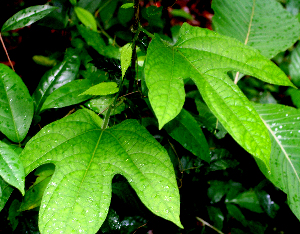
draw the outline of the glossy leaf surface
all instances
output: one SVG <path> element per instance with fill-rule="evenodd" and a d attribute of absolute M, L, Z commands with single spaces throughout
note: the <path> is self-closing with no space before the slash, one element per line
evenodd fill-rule
<path fill-rule="evenodd" d="M 271 174 L 267 173 L 263 166 L 259 165 L 261 169 L 269 180 L 287 194 L 289 206 L 296 216 L 300 219 L 300 148 L 299 144 L 300 138 L 300 111 L 294 108 L 288 106 L 267 104 L 261 105 L 256 104 L 255 107 L 257 111 L 263 120 L 269 131 L 272 143 L 272 151 L 270 161 Z"/>
<path fill-rule="evenodd" d="M 9 138 L 12 142 L 21 142 L 25 137 L 30 127 L 32 121 L 33 115 L 33 102 L 31 97 L 27 88 L 20 77 L 12 70 L 4 64 L 0 64 L 0 131 Z"/>
<path fill-rule="evenodd" d="M 31 25 L 33 23 L 41 19 L 56 9 L 58 8 L 47 5 L 37 5 L 39 6 L 35 6 L 29 7 L 20 11 L 7 20 L 2 27 L 1 32 L 5 32 L 7 31 L 16 29 Z"/>
<path fill-rule="evenodd" d="M 146 84 L 149 90 L 149 99 L 152 107 L 159 122 L 159 128 L 161 128 L 167 123 L 178 115 L 182 108 L 185 98 L 185 92 L 183 83 L 183 79 L 191 77 L 197 86 L 204 100 L 209 108 L 235 140 L 245 149 L 253 155 L 259 158 L 268 164 L 270 153 L 270 140 L 267 130 L 252 105 L 240 90 L 225 73 L 228 71 L 241 71 L 242 73 L 251 75 L 264 81 L 280 85 L 293 85 L 283 72 L 273 63 L 268 60 L 256 50 L 241 43 L 234 39 L 220 35 L 208 30 L 190 26 L 184 23 L 180 31 L 180 36 L 174 47 L 161 40 L 157 34 L 148 47 L 145 71 Z"/>
<path fill-rule="evenodd" d="M 80 103 L 87 100 L 93 96 L 87 95 L 83 96 L 79 95 L 85 90 L 91 87 L 93 83 L 89 80 L 85 79 L 82 80 L 75 80 L 68 83 L 64 85 L 57 89 L 48 96 L 43 105 L 41 109 L 41 111 L 51 108 L 59 108 L 76 104 Z"/>
<path fill-rule="evenodd" d="M 78 73 L 80 64 L 79 56 L 76 53 L 68 52 L 65 56 L 63 61 L 44 74 L 32 96 L 34 101 L 36 114 L 38 114 L 47 97 L 53 92 L 67 83 L 73 81 Z"/>
<path fill-rule="evenodd" d="M 9 184 L 17 188 L 24 196 L 25 192 L 24 190 L 25 182 L 25 178 L 24 169 L 22 163 L 19 158 L 19 155 L 8 145 L 0 141 L 0 176 Z"/>
<path fill-rule="evenodd" d="M 118 86 L 117 88 L 117 83 L 113 82 L 105 82 L 98 84 L 91 87 L 79 95 L 108 95 L 113 94 L 119 91 Z"/>
<path fill-rule="evenodd" d="M 27 174 L 39 166 L 46 163 L 53 163 L 56 168 L 51 180 L 45 191 L 39 213 L 39 227 L 41 232 L 54 232 L 58 230 L 67 233 L 75 232 L 90 233 L 96 233 L 106 218 L 111 197 L 112 179 L 116 173 L 123 175 L 128 181 L 146 207 L 157 215 L 169 220 L 182 227 L 179 218 L 179 193 L 172 164 L 165 150 L 147 131 L 134 120 L 127 120 L 111 128 L 103 130 L 96 119 L 100 118 L 95 114 L 84 110 L 80 110 L 73 114 L 46 126 L 34 137 L 30 140 L 21 154 L 21 158 Z"/>
<path fill-rule="evenodd" d="M 182 109 L 178 116 L 170 122 L 164 127 L 168 133 L 173 138 L 177 141 L 185 148 L 203 160 L 210 162 L 209 146 L 202 131 L 200 127 L 196 121 L 190 113 L 184 109 Z"/>
<path fill-rule="evenodd" d="M 97 25 L 96 21 L 94 17 L 90 12 L 83 8 L 79 7 L 74 7 L 74 10 L 79 20 L 87 27 L 93 30 L 93 31 L 97 32 Z"/>
<path fill-rule="evenodd" d="M 293 45 L 298 40 L 300 28 L 300 25 L 296 17 L 287 12 L 279 2 L 275 0 L 212 0 L 212 7 L 215 14 L 213 18 L 213 25 L 216 31 L 220 33 L 237 39 L 242 42 L 259 50 L 261 54 L 270 59 L 280 52 L 284 51 Z"/>
<path fill-rule="evenodd" d="M 129 43 L 125 45 L 121 48 L 121 66 L 122 74 L 122 78 L 124 78 L 124 76 L 127 70 L 131 63 L 132 53 L 132 47 L 131 43 Z"/>

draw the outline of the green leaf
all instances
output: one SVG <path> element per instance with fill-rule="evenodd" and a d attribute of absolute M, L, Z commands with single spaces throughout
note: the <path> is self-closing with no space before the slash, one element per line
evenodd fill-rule
<path fill-rule="evenodd" d="M 57 63 L 58 62 L 54 59 L 40 55 L 34 55 L 32 58 L 34 62 L 38 64 L 43 66 L 52 67 L 56 65 Z"/>
<path fill-rule="evenodd" d="M 99 6 L 99 4 L 103 1 L 101 0 L 81 0 L 78 2 L 78 6 L 79 6 L 87 10 L 92 13 L 96 11 Z"/>
<path fill-rule="evenodd" d="M 107 113 L 107 109 L 110 108 L 108 107 L 114 103 L 114 96 L 110 95 L 111 96 L 104 96 L 97 98 L 92 99 L 86 102 L 85 105 L 86 106 L 94 111 L 99 114 L 104 115 Z M 125 105 L 122 99 L 121 101 L 116 104 L 116 105 L 112 110 L 110 115 L 112 116 L 113 115 L 119 114 L 123 111 L 125 110 Z"/>
<path fill-rule="evenodd" d="M 235 198 L 228 200 L 225 201 L 228 203 L 234 203 L 239 205 L 240 207 L 248 209 L 254 212 L 261 213 L 263 212 L 262 207 L 261 209 L 260 203 L 256 194 L 255 191 L 251 190 L 250 191 L 246 191 L 242 193 L 239 193 Z"/>
<path fill-rule="evenodd" d="M 79 95 L 108 95 L 113 94 L 118 92 L 119 90 L 117 86 L 117 83 L 113 82 L 105 82 L 98 84 L 91 87 Z"/>
<path fill-rule="evenodd" d="M 182 9 L 172 9 L 170 13 L 175 17 L 180 17 L 190 20 L 194 19 L 193 18 L 191 14 L 187 12 Z"/>
<path fill-rule="evenodd" d="M 41 109 L 41 111 L 51 108 L 59 108 L 68 106 L 80 103 L 89 99 L 93 96 L 89 95 L 81 96 L 80 95 L 82 92 L 90 87 L 91 87 L 92 83 L 90 80 L 84 79 L 82 80 L 75 80 L 68 83 L 64 85 L 57 89 L 48 96 L 45 101 Z"/>
<path fill-rule="evenodd" d="M 78 25 L 77 28 L 81 36 L 82 36 L 89 46 L 92 46 L 99 54 L 113 58 L 119 59 L 120 57 L 120 52 L 118 48 L 111 45 L 109 45 L 107 46 L 101 36 L 97 32 L 93 31 L 86 27 L 82 25 Z"/>
<path fill-rule="evenodd" d="M 121 50 L 121 65 L 122 75 L 122 79 L 123 79 L 126 72 L 128 68 L 131 64 L 132 52 L 132 47 L 131 43 L 128 43 L 122 47 Z"/>
<path fill-rule="evenodd" d="M 248 225 L 247 221 L 245 217 L 241 211 L 238 207 L 232 204 L 226 204 L 226 208 L 227 208 L 229 214 L 237 220 L 242 223 L 243 226 L 247 227 Z"/>
<path fill-rule="evenodd" d="M 32 186 L 27 190 L 24 197 L 19 210 L 22 211 L 33 209 L 39 206 L 40 206 L 44 192 L 54 172 L 55 168 L 53 164 L 45 164 L 36 169 L 36 170 L 34 174 L 38 176 L 36 180 Z"/>
<path fill-rule="evenodd" d="M 97 24 L 95 19 L 93 15 L 88 11 L 83 8 L 79 7 L 75 6 L 77 7 L 74 7 L 74 10 L 78 18 L 86 27 L 90 28 L 94 31 L 97 32 Z"/>
<path fill-rule="evenodd" d="M 7 183 L 1 178 L 3 177 L 0 177 L 0 189 L 1 193 L 0 200 L 0 212 L 3 209 L 11 194 L 14 189 L 14 188 Z"/>
<path fill-rule="evenodd" d="M 261 159 L 268 165 L 271 150 L 268 132 L 262 121 L 251 104 L 241 91 L 226 74 L 229 71 L 238 71 L 258 78 L 264 81 L 280 85 L 288 85 L 293 86 L 287 77 L 278 67 L 263 56 L 256 50 L 241 43 L 234 39 L 224 36 L 218 34 L 209 30 L 190 26 L 184 23 L 180 31 L 180 36 L 174 47 L 161 40 L 157 34 L 148 47 L 145 69 L 145 75 L 146 83 L 149 89 L 149 99 L 152 107 L 159 122 L 160 129 L 167 123 L 178 115 L 182 108 L 185 98 L 185 93 L 183 79 L 191 77 L 194 82 L 197 86 L 205 102 L 212 112 L 231 135 L 243 148 L 256 157 Z"/>
<path fill-rule="evenodd" d="M 45 191 L 39 213 L 39 227 L 41 232 L 53 232 L 58 229 L 65 233 L 96 233 L 106 218 L 111 197 L 113 175 L 120 174 L 125 177 L 147 208 L 157 215 L 173 222 L 180 227 L 182 226 L 179 220 L 179 193 L 173 167 L 171 162 L 164 148 L 135 120 L 127 120 L 111 128 L 103 130 L 93 119 L 99 118 L 96 114 L 79 109 L 76 113 L 48 125 L 29 141 L 21 155 L 26 175 L 39 166 L 46 163 L 53 163 L 56 169 Z"/>
<path fill-rule="evenodd" d="M 272 151 L 270 161 L 270 173 L 268 173 L 264 167 L 258 163 L 262 171 L 269 180 L 287 194 L 288 203 L 291 209 L 300 220 L 300 159 L 299 161 L 300 155 L 299 145 L 300 137 L 300 111 L 294 108 L 282 105 L 275 104 L 266 104 L 262 105 L 256 104 L 255 107 L 257 111 L 263 120 L 269 131 L 272 143 Z"/>
<path fill-rule="evenodd" d="M 297 19 L 284 9 L 280 3 L 275 0 L 213 0 L 212 7 L 215 13 L 212 22 L 216 31 L 220 33 L 237 39 L 242 42 L 259 50 L 261 54 L 270 59 L 280 52 L 284 51 L 293 45 L 298 40 L 300 28 L 300 25 Z"/>
<path fill-rule="evenodd" d="M 36 114 L 38 114 L 45 101 L 50 94 L 57 89 L 61 87 L 67 83 L 73 81 L 76 77 L 78 73 L 80 64 L 80 60 L 78 55 L 71 50 L 65 56 L 63 61 L 44 74 L 32 96 L 34 101 Z"/>
<path fill-rule="evenodd" d="M 17 142 L 21 142 L 25 137 L 30 127 L 32 121 L 33 115 L 33 102 L 28 90 L 22 80 L 15 72 L 5 65 L 0 64 L 0 124 L 0 131 L 5 135 L 12 141 Z"/>
<path fill-rule="evenodd" d="M 15 230 L 19 222 L 19 221 L 16 217 L 21 214 L 20 213 L 18 210 L 20 206 L 20 202 L 19 201 L 15 199 L 12 203 L 9 208 L 8 217 L 9 220 L 12 227 L 13 231 Z"/>
<path fill-rule="evenodd" d="M 220 208 L 218 207 L 211 206 L 207 206 L 207 208 L 210 219 L 211 220 L 213 221 L 213 226 L 220 230 L 222 230 L 223 226 L 224 216 Z"/>
<path fill-rule="evenodd" d="M 300 44 L 298 44 L 295 49 L 291 52 L 291 60 L 288 67 L 289 69 L 289 73 L 291 77 L 291 79 L 296 86 L 300 86 Z"/>
<path fill-rule="evenodd" d="M 24 189 L 25 183 L 25 178 L 24 169 L 22 163 L 19 158 L 19 155 L 8 145 L 0 141 L 0 174 L 3 179 L 9 184 L 17 188 L 22 194 L 23 196 L 25 193 Z"/>
<path fill-rule="evenodd" d="M 132 3 L 127 3 L 123 4 L 120 8 L 125 8 L 123 9 L 132 8 L 134 7 L 134 4 Z"/>
<path fill-rule="evenodd" d="M 169 135 L 177 141 L 185 148 L 203 160 L 210 162 L 209 146 L 203 133 L 200 127 L 196 121 L 190 113 L 184 109 L 182 109 L 178 116 L 170 122 L 164 126 Z"/>
<path fill-rule="evenodd" d="M 41 19 L 56 9 L 58 8 L 47 5 L 37 5 L 39 6 L 35 6 L 29 7 L 20 11 L 7 20 L 3 25 L 1 31 L 2 33 L 7 31 L 16 29 L 28 26 Z"/>

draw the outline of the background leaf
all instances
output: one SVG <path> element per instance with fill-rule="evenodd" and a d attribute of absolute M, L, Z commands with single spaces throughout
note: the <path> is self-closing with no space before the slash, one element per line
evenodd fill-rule
<path fill-rule="evenodd" d="M 40 6 L 35 6 L 29 7 L 20 11 L 7 20 L 4 24 L 1 29 L 1 32 L 5 32 L 7 31 L 16 29 L 31 25 L 33 23 L 41 19 L 56 9 L 58 8 L 47 5 L 38 5 Z"/>
<path fill-rule="evenodd" d="M 200 127 L 196 121 L 190 113 L 184 109 L 182 109 L 178 116 L 170 122 L 164 126 L 169 135 L 177 141 L 185 148 L 203 160 L 210 162 L 209 146 L 202 131 Z"/>
<path fill-rule="evenodd" d="M 74 10 L 78 18 L 86 27 L 90 28 L 94 31 L 97 32 L 97 24 L 95 19 L 93 15 L 88 11 L 83 8 L 79 7 L 74 7 Z"/>
<path fill-rule="evenodd" d="M 54 91 L 60 87 L 61 87 L 67 83 L 73 81 L 76 77 L 78 73 L 80 64 L 80 60 L 78 55 L 71 50 L 65 56 L 63 61 L 44 74 L 32 96 L 34 101 L 36 114 L 38 114 L 47 97 Z"/>
<path fill-rule="evenodd" d="M 282 5 L 278 1 L 274 0 L 212 0 L 212 7 L 215 13 L 213 20 L 213 25 L 216 31 L 220 33 L 237 39 L 242 42 L 259 50 L 261 54 L 270 59 L 280 52 L 284 51 L 293 45 L 298 40 L 300 28 L 300 25 L 297 19 L 284 9 Z"/>
<path fill-rule="evenodd" d="M 289 205 L 294 214 L 300 219 L 300 159 L 299 143 L 300 137 L 300 111 L 294 108 L 276 104 L 267 104 L 261 105 L 257 104 L 254 106 L 269 130 L 272 143 L 272 151 L 270 161 L 270 167 L 271 171 L 270 175 L 263 166 L 258 163 L 262 171 L 269 180 L 276 186 L 283 190 L 287 195 Z"/>
<path fill-rule="evenodd" d="M 300 86 L 300 44 L 298 44 L 291 53 L 291 61 L 289 65 L 288 64 L 289 72 L 292 81 L 296 86 Z"/>
<path fill-rule="evenodd" d="M 22 153 L 21 158 L 27 174 L 40 165 L 47 163 L 55 164 L 56 169 L 48 186 L 45 191 L 39 213 L 39 227 L 41 232 L 59 230 L 67 233 L 76 232 L 96 233 L 106 218 L 111 197 L 112 179 L 116 173 L 123 175 L 128 181 L 144 204 L 155 214 L 173 222 L 182 228 L 179 218 L 179 193 L 172 164 L 164 148 L 141 126 L 134 120 L 124 121 L 120 124 L 108 129 L 102 130 L 98 123 L 93 120 L 99 116 L 81 109 L 74 114 L 48 125 L 29 141 Z"/>
<path fill-rule="evenodd" d="M 22 194 L 23 196 L 25 193 L 24 189 L 25 183 L 25 178 L 24 169 L 22 163 L 19 158 L 19 155 L 8 145 L 0 141 L 0 174 L 3 179 L 9 184 L 17 188 Z"/>
<path fill-rule="evenodd" d="M 3 209 L 11 194 L 14 189 L 14 188 L 7 183 L 1 178 L 3 177 L 0 177 L 0 188 L 1 192 L 0 201 L 0 211 L 2 211 L 2 209 Z"/>
<path fill-rule="evenodd" d="M 33 115 L 33 102 L 31 97 L 27 88 L 20 77 L 12 70 L 7 66 L 3 64 L 0 64 L 0 127 L 0 131 L 5 135 L 12 141 L 17 142 L 21 142 L 25 137 L 30 127 L 32 121 Z"/>
<path fill-rule="evenodd" d="M 92 86 L 92 82 L 90 80 L 84 79 L 82 80 L 75 80 L 68 83 L 60 87 L 50 94 L 46 99 L 41 109 L 41 111 L 51 108 L 59 108 L 76 104 L 80 103 L 89 99 L 93 96 L 90 95 L 80 96 L 81 93 Z"/>

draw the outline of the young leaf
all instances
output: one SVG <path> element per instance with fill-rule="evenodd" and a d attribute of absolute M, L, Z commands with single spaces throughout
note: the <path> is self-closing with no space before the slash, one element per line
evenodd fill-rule
<path fill-rule="evenodd" d="M 1 177 L 9 184 L 17 188 L 22 194 L 23 196 L 25 193 L 24 189 L 25 183 L 25 178 L 24 169 L 22 164 L 19 158 L 19 155 L 8 145 L 0 141 L 0 164 L 1 168 L 0 173 Z"/>
<path fill-rule="evenodd" d="M 270 59 L 280 52 L 284 51 L 293 45 L 298 40 L 300 28 L 300 25 L 296 17 L 287 12 L 279 2 L 275 0 L 212 0 L 212 7 L 215 13 L 213 20 L 213 25 L 216 31 L 220 33 L 237 39 L 242 42 L 259 50 L 261 54 Z"/>
<path fill-rule="evenodd" d="M 118 92 L 119 90 L 117 86 L 117 83 L 113 82 L 105 82 L 98 84 L 91 87 L 79 95 L 108 95 L 113 94 Z"/>
<path fill-rule="evenodd" d="M 87 100 L 93 96 L 89 95 L 81 96 L 79 95 L 85 90 L 91 87 L 92 83 L 90 80 L 84 79 L 82 80 L 75 80 L 68 83 L 64 85 L 57 89 L 48 96 L 45 101 L 41 109 L 41 111 L 51 108 L 59 108 L 76 104 L 80 103 Z"/>
<path fill-rule="evenodd" d="M 32 99 L 27 88 L 20 77 L 12 70 L 6 65 L 0 64 L 0 124 L 0 131 L 5 135 L 12 141 L 17 142 L 21 142 L 25 137 L 28 131 L 32 121 L 34 108 Z"/>
<path fill-rule="evenodd" d="M 276 104 L 255 104 L 255 108 L 263 120 L 269 131 L 272 144 L 272 151 L 270 161 L 270 174 L 266 172 L 262 165 L 258 164 L 265 175 L 273 184 L 281 189 L 287 194 L 289 206 L 296 216 L 300 219 L 300 148 L 299 144 L 300 138 L 300 111 L 294 108 Z"/>
<path fill-rule="evenodd" d="M 94 31 L 97 32 L 97 24 L 95 19 L 93 15 L 88 11 L 83 8 L 79 7 L 75 6 L 77 7 L 74 7 L 74 10 L 78 18 L 86 27 L 90 28 Z"/>
<path fill-rule="evenodd" d="M 38 114 L 47 97 L 54 91 L 60 87 L 61 87 L 67 83 L 73 81 L 78 73 L 80 64 L 80 60 L 78 55 L 70 51 L 65 56 L 63 61 L 44 74 L 32 96 L 34 101 L 36 114 Z"/>
<path fill-rule="evenodd" d="M 190 113 L 184 109 L 182 109 L 178 116 L 170 122 L 164 127 L 169 134 L 173 138 L 177 141 L 185 148 L 203 160 L 210 162 L 209 146 L 202 131 L 200 127 L 196 121 Z"/>
<path fill-rule="evenodd" d="M 183 79 L 189 77 L 193 79 L 207 105 L 213 113 L 235 140 L 250 153 L 264 161 L 268 165 L 271 150 L 269 136 L 266 128 L 260 118 L 251 104 L 241 91 L 232 81 L 227 75 L 226 72 L 234 70 L 256 77 L 264 81 L 280 85 L 288 85 L 293 86 L 287 77 L 278 67 L 263 56 L 256 50 L 241 43 L 234 39 L 224 36 L 218 34 L 209 30 L 190 26 L 184 23 L 180 31 L 180 36 L 174 47 L 161 40 L 157 34 L 148 47 L 145 69 L 145 75 L 146 83 L 149 89 L 149 97 L 151 105 L 159 122 L 160 129 L 168 122 L 177 116 L 182 108 L 185 98 L 185 93 Z"/>
<path fill-rule="evenodd" d="M 56 9 L 58 9 L 59 8 L 47 5 L 37 5 L 39 6 L 35 6 L 29 7 L 20 11 L 7 20 L 2 27 L 1 31 L 2 33 L 7 31 L 16 29 L 28 26 L 41 19 Z"/>
<path fill-rule="evenodd" d="M 99 117 L 95 114 L 84 110 L 80 110 L 73 114 L 46 126 L 34 137 L 28 142 L 21 155 L 26 175 L 39 166 L 46 163 L 53 163 L 56 169 L 48 186 L 45 191 L 39 213 L 39 227 L 41 232 L 53 232 L 58 229 L 65 233 L 96 233 L 106 218 L 111 198 L 112 180 L 115 174 L 121 174 L 126 178 L 141 200 L 149 209 L 157 215 L 173 222 L 180 227 L 182 226 L 179 220 L 179 193 L 173 167 L 171 162 L 164 148 L 135 120 L 127 120 L 111 128 L 103 129 L 94 119 Z"/>
<path fill-rule="evenodd" d="M 131 63 L 132 53 L 132 47 L 131 43 L 129 43 L 125 45 L 121 48 L 121 65 L 122 75 L 122 79 L 123 79 L 126 72 Z"/>

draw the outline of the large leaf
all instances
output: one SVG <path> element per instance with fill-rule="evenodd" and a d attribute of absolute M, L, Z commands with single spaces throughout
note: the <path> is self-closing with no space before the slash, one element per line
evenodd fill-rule
<path fill-rule="evenodd" d="M 24 169 L 19 157 L 18 153 L 17 153 L 8 145 L 0 141 L 0 176 L 9 184 L 17 188 L 24 196 L 25 192 L 24 189 L 25 184 L 25 180 Z"/>
<path fill-rule="evenodd" d="M 215 13 L 213 20 L 213 25 L 216 31 L 224 35 L 230 36 L 237 39 L 242 42 L 259 50 L 262 54 L 268 58 L 272 58 L 278 53 L 287 49 L 297 41 L 299 37 L 300 25 L 296 17 L 287 12 L 278 1 L 274 0 L 212 0 L 212 7 Z"/>
<path fill-rule="evenodd" d="M 61 87 L 67 83 L 73 81 L 76 77 L 78 73 L 80 64 L 80 60 L 78 55 L 70 50 L 65 56 L 63 61 L 44 74 L 32 96 L 34 101 L 35 106 L 35 110 L 37 114 L 40 110 L 46 99 L 52 92 Z"/>
<path fill-rule="evenodd" d="M 93 96 L 89 95 L 85 95 L 83 96 L 79 95 L 84 91 L 92 86 L 92 82 L 90 80 L 86 79 L 81 79 L 83 80 L 75 80 L 68 83 L 64 85 L 57 89 L 48 96 L 43 105 L 41 109 L 41 111 L 51 108 L 59 108 L 76 104 L 80 103 L 89 99 Z"/>
<path fill-rule="evenodd" d="M 294 108 L 276 104 L 266 104 L 262 105 L 256 104 L 255 107 L 257 111 L 263 120 L 269 131 L 272 143 L 272 151 L 270 161 L 270 174 L 265 170 L 263 165 L 258 164 L 268 179 L 270 179 L 274 185 L 278 187 L 287 194 L 289 206 L 296 216 L 300 219 L 300 148 L 299 144 L 300 140 L 300 111 Z"/>
<path fill-rule="evenodd" d="M 8 67 L 0 63 L 0 131 L 5 135 L 12 141 L 17 142 L 21 142 L 25 137 L 29 129 L 33 116 L 33 102 L 31 97 L 27 88 L 20 77 L 13 71 Z"/>
<path fill-rule="evenodd" d="M 112 179 L 115 174 L 121 174 L 126 178 L 144 204 L 154 213 L 182 227 L 179 220 L 179 193 L 172 164 L 164 148 L 141 126 L 134 120 L 127 120 L 111 128 L 103 130 L 97 120 L 99 118 L 96 114 L 83 110 L 79 110 L 74 114 L 48 125 L 29 141 L 21 154 L 21 158 L 27 174 L 39 166 L 46 163 L 54 163 L 56 169 L 48 186 L 45 191 L 39 213 L 39 227 L 41 232 L 86 233 L 96 233 L 106 218 L 111 197 Z"/>
<path fill-rule="evenodd" d="M 56 9 L 58 8 L 47 5 L 37 5 L 39 6 L 35 6 L 29 7 L 20 11 L 7 20 L 2 27 L 1 32 L 3 32 L 20 28 L 31 25 L 33 23 L 41 19 Z"/>
<path fill-rule="evenodd" d="M 209 146 L 201 129 L 197 122 L 189 112 L 184 109 L 182 109 L 180 113 L 177 117 L 167 124 L 164 127 L 169 134 L 173 138 L 177 141 L 185 148 L 203 160 L 210 162 Z"/>
<path fill-rule="evenodd" d="M 236 40 L 205 29 L 194 27 L 184 24 L 180 31 L 180 36 L 174 47 L 161 40 L 157 34 L 148 47 L 145 69 L 145 75 L 146 83 L 149 89 L 149 99 L 159 123 L 159 128 L 161 128 L 167 123 L 178 115 L 182 108 L 185 98 L 185 94 L 183 78 L 191 77 L 197 86 L 204 100 L 212 112 L 220 121 L 225 128 L 238 143 L 249 152 L 255 156 L 268 163 L 270 152 L 270 141 L 268 132 L 252 105 L 240 90 L 225 73 L 231 71 L 241 71 L 242 73 L 254 76 L 264 81 L 280 85 L 293 85 L 283 72 L 273 63 L 268 60 L 256 50 L 241 43 Z"/>

